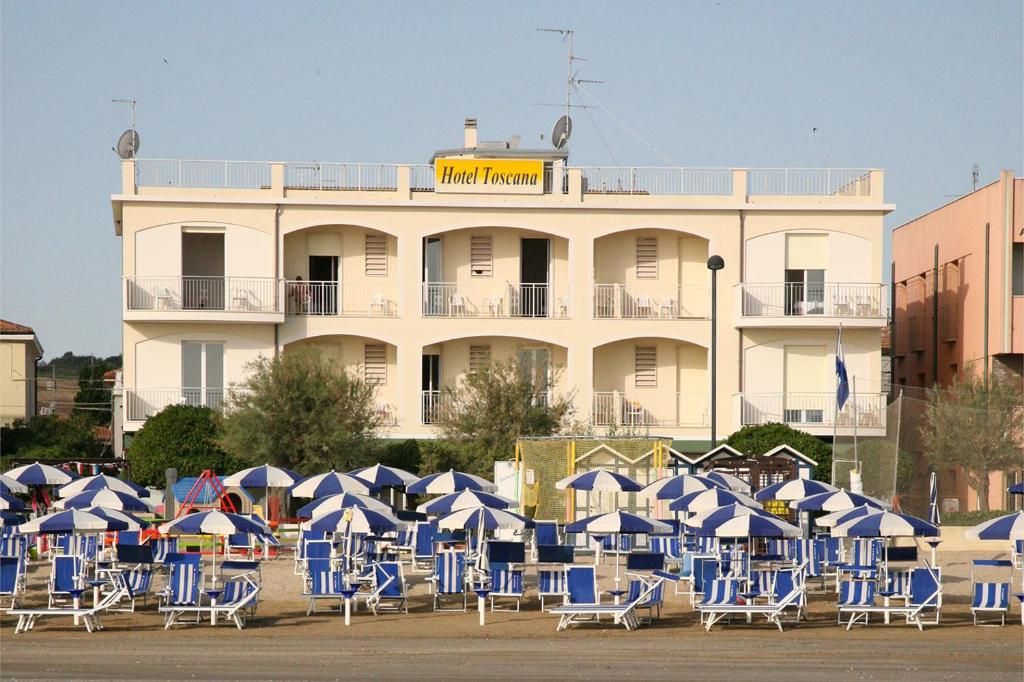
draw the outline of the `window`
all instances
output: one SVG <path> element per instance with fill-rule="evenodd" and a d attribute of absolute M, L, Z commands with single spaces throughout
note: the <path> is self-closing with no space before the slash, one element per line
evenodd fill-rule
<path fill-rule="evenodd" d="M 373 234 L 369 233 L 365 235 L 365 276 L 387 277 L 387 251 L 386 236 L 382 234 Z"/>
<path fill-rule="evenodd" d="M 372 386 L 377 386 L 386 385 L 387 379 L 386 346 L 381 344 L 366 344 L 364 347 L 364 375 L 366 383 Z"/>
<path fill-rule="evenodd" d="M 658 279 L 658 243 L 656 237 L 638 237 L 636 240 L 636 275 L 637 279 Z"/>
<path fill-rule="evenodd" d="M 825 314 L 825 271 L 821 269 L 786 269 L 785 274 L 785 315 L 796 315 Z M 842 300 L 834 301 L 837 315 L 852 315 L 854 302 L 852 297 L 847 297 Z"/>
<path fill-rule="evenodd" d="M 635 387 L 640 388 L 657 388 L 657 359 L 656 346 L 635 346 Z"/>
<path fill-rule="evenodd" d="M 470 373 L 476 373 L 487 367 L 491 361 L 491 347 L 488 345 L 471 345 L 469 352 L 469 369 Z"/>
<path fill-rule="evenodd" d="M 826 409 L 833 403 L 835 394 L 832 379 L 835 375 L 828 362 L 828 354 L 829 350 L 827 346 L 807 346 L 785 345 L 784 350 L 784 405 L 783 418 L 786 423 L 805 423 L 818 424 L 823 423 Z"/>
<path fill-rule="evenodd" d="M 224 344 L 220 342 L 208 342 L 186 341 L 181 343 L 182 391 L 182 397 L 185 404 L 195 406 L 204 406 L 216 409 L 222 404 L 224 395 Z"/>
<path fill-rule="evenodd" d="M 1011 268 L 1012 286 L 1012 295 L 1017 296 L 1024 296 L 1024 242 L 1018 242 L 1013 244 L 1012 251 L 1012 264 Z"/>
<path fill-rule="evenodd" d="M 488 235 L 472 235 L 470 245 L 471 277 L 489 278 L 493 276 L 493 252 L 492 237 Z"/>

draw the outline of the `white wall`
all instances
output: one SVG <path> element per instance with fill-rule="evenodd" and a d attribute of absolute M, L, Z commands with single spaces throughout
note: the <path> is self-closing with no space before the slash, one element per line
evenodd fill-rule
<path fill-rule="evenodd" d="M 247 372 L 246 365 L 255 360 L 262 354 L 269 357 L 274 352 L 261 341 L 246 336 L 208 331 L 194 331 L 182 333 L 174 333 L 143 340 L 134 345 L 135 365 L 136 369 L 134 385 L 139 388 L 173 388 L 181 385 L 181 345 L 183 341 L 197 341 L 220 342 L 225 343 L 225 386 L 244 381 Z"/>
<path fill-rule="evenodd" d="M 273 235 L 254 228 L 230 224 L 224 225 L 225 275 L 237 277 L 274 277 L 274 244 Z M 139 277 L 176 277 L 182 274 L 182 255 L 181 246 L 183 223 L 174 223 L 145 228 L 135 233 L 135 275 Z"/>
<path fill-rule="evenodd" d="M 873 277 L 872 245 L 870 240 L 852 234 L 826 230 L 799 230 L 799 232 L 825 232 L 828 236 L 828 266 L 825 277 L 826 282 L 855 283 L 871 282 Z M 748 239 L 745 244 L 745 283 L 783 283 L 786 266 L 786 231 L 779 231 Z M 798 232 L 790 229 L 789 233 Z"/>

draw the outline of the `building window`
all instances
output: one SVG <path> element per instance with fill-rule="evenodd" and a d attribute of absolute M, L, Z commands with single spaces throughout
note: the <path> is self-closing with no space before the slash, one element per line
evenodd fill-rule
<path fill-rule="evenodd" d="M 473 235 L 470 242 L 471 272 L 472 277 L 488 278 L 492 277 L 493 271 L 493 252 L 492 237 L 488 235 Z"/>
<path fill-rule="evenodd" d="M 221 405 L 224 397 L 225 375 L 224 368 L 225 345 L 221 342 L 182 341 L 181 348 L 182 401 L 185 405 L 202 406 L 218 409 Z"/>
<path fill-rule="evenodd" d="M 1012 266 L 1011 270 L 1012 282 L 1012 295 L 1017 296 L 1024 296 L 1024 242 L 1018 242 L 1013 244 L 1012 251 Z"/>
<path fill-rule="evenodd" d="M 469 352 L 469 369 L 470 373 L 476 373 L 481 371 L 487 367 L 491 361 L 491 345 L 471 345 Z"/>
<path fill-rule="evenodd" d="M 656 346 L 635 346 L 635 388 L 657 388 L 657 359 Z"/>
<path fill-rule="evenodd" d="M 638 237 L 636 240 L 636 275 L 637 279 L 658 279 L 658 242 L 656 237 Z"/>
<path fill-rule="evenodd" d="M 365 276 L 382 277 L 387 277 L 387 251 L 386 236 L 381 234 L 368 234 L 365 235 Z"/>
<path fill-rule="evenodd" d="M 387 373 L 386 346 L 381 344 L 366 344 L 364 347 L 364 375 L 366 383 L 372 386 L 381 386 L 387 384 Z"/>

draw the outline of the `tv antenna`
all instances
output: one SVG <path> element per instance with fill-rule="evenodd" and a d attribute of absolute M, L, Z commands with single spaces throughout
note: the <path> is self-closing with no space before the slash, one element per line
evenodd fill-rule
<path fill-rule="evenodd" d="M 140 139 L 136 129 L 135 114 L 136 100 L 132 99 L 112 99 L 113 103 L 130 105 L 130 117 L 131 127 L 123 132 L 119 138 L 113 150 L 121 159 L 131 159 L 135 157 L 140 145 Z"/>
<path fill-rule="evenodd" d="M 979 164 L 973 164 L 971 173 L 972 181 L 973 191 L 976 191 L 978 187 L 980 175 L 980 171 Z"/>
<path fill-rule="evenodd" d="M 574 30 L 559 28 L 538 28 L 537 32 L 556 33 L 562 36 L 567 42 L 567 70 L 565 90 L 565 102 L 560 104 L 548 103 L 537 103 L 541 106 L 547 106 L 564 107 L 564 114 L 556 123 L 552 135 L 552 144 L 559 149 L 567 144 L 572 128 L 572 121 L 570 115 L 571 109 L 589 109 L 594 107 L 587 105 L 572 103 L 572 91 L 578 84 L 603 84 L 604 81 L 578 78 L 579 71 L 575 69 L 575 62 L 587 60 L 574 54 L 573 47 Z"/>

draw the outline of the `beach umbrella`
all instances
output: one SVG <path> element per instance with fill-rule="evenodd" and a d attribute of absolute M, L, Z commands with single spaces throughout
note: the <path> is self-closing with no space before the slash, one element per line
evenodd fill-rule
<path fill-rule="evenodd" d="M 291 488 L 290 493 L 293 497 L 314 499 L 344 493 L 353 493 L 363 495 L 369 495 L 375 487 L 360 478 L 349 474 L 332 471 L 327 473 L 315 475 L 302 480 Z"/>
<path fill-rule="evenodd" d="M 332 533 L 353 533 L 372 534 L 396 531 L 406 527 L 406 523 L 398 519 L 391 514 L 357 506 L 352 506 L 347 508 L 329 512 L 316 517 L 301 524 L 301 529 L 327 532 Z"/>
<path fill-rule="evenodd" d="M 724 489 L 725 485 L 708 477 L 689 474 L 680 474 L 659 479 L 646 486 L 643 491 L 646 495 L 653 495 L 657 499 L 666 500 L 664 499 L 674 500 L 691 493 L 717 488 Z"/>
<path fill-rule="evenodd" d="M 1013 541 L 1024 540 L 1024 509 L 1010 514 L 986 521 L 967 530 L 965 536 L 970 539 L 989 540 L 1009 540 Z"/>
<path fill-rule="evenodd" d="M 113 522 L 120 522 L 128 525 L 124 530 L 133 531 L 147 528 L 151 525 L 146 521 L 124 511 L 102 507 L 91 507 L 83 510 L 90 513 Z"/>
<path fill-rule="evenodd" d="M 147 512 L 152 512 L 150 505 L 133 494 L 129 494 L 105 488 L 84 491 L 56 501 L 54 507 L 61 509 L 100 507 L 124 511 Z"/>
<path fill-rule="evenodd" d="M 685 525 L 692 528 L 698 528 L 707 523 L 717 523 L 735 516 L 740 515 L 752 514 L 767 517 L 777 518 L 775 515 L 760 508 L 736 503 L 732 503 L 724 506 L 697 513 L 695 515 L 684 521 Z"/>
<path fill-rule="evenodd" d="M 418 481 L 407 486 L 406 491 L 412 494 L 448 494 L 465 490 L 475 490 L 487 492 L 493 492 L 497 490 L 497 485 L 483 478 L 470 474 L 453 470 L 447 472 L 435 473 L 422 478 Z"/>
<path fill-rule="evenodd" d="M 473 508 L 482 506 L 497 509 L 505 509 L 518 505 L 517 501 L 496 494 L 472 490 L 466 490 L 455 493 L 451 493 L 419 505 L 416 510 L 423 513 L 436 515 L 444 514 L 463 509 Z"/>
<path fill-rule="evenodd" d="M 405 487 L 420 480 L 420 477 L 404 470 L 379 464 L 354 470 L 348 473 L 366 481 L 374 487 Z"/>
<path fill-rule="evenodd" d="M 815 519 L 815 524 L 824 527 L 832 527 L 850 520 L 874 513 L 880 510 L 876 507 L 864 504 L 850 509 L 846 509 L 835 511 Z"/>
<path fill-rule="evenodd" d="M 802 511 L 819 511 L 834 512 L 853 509 L 860 506 L 865 506 L 880 509 L 884 507 L 879 501 L 864 495 L 840 490 L 835 492 L 827 492 L 815 494 L 801 499 L 791 501 L 789 505 L 791 509 Z"/>
<path fill-rule="evenodd" d="M 759 501 L 773 500 L 790 501 L 802 499 L 814 495 L 827 492 L 836 492 L 840 489 L 827 483 L 810 479 L 804 479 L 798 478 L 773 484 L 761 489 L 754 494 L 754 498 Z"/>
<path fill-rule="evenodd" d="M 1024 495 L 1024 481 L 1015 484 L 1009 487 L 1008 490 L 1011 494 Z"/>
<path fill-rule="evenodd" d="M 475 507 L 463 508 L 455 510 L 438 520 L 438 527 L 446 530 L 469 529 L 487 530 L 504 529 L 521 529 L 533 526 L 533 522 L 526 517 L 505 510 L 480 505 Z"/>
<path fill-rule="evenodd" d="M 65 485 L 73 480 L 73 475 L 53 466 L 37 463 L 17 467 L 6 472 L 5 476 L 25 486 Z"/>
<path fill-rule="evenodd" d="M 748 495 L 750 495 L 752 488 L 750 484 L 736 476 L 722 471 L 713 470 L 702 473 L 702 477 L 706 478 L 726 487 L 730 490 Z"/>
<path fill-rule="evenodd" d="M 26 521 L 23 515 L 15 512 L 0 510 L 0 527 L 18 526 Z"/>
<path fill-rule="evenodd" d="M 555 488 L 561 490 L 569 489 L 585 491 L 631 492 L 640 492 L 644 487 L 625 475 L 603 469 L 596 469 L 569 476 L 556 482 Z"/>
<path fill-rule="evenodd" d="M 57 492 L 58 496 L 64 498 L 83 492 L 94 490 L 107 489 L 139 497 L 146 497 L 150 494 L 146 488 L 133 482 L 102 474 L 77 479 L 59 488 Z"/>
<path fill-rule="evenodd" d="M 290 470 L 265 464 L 245 469 L 222 479 L 222 485 L 246 488 L 290 488 L 295 484 L 302 480 L 302 476 Z"/>
<path fill-rule="evenodd" d="M 390 514 L 392 509 L 384 502 L 372 497 L 355 493 L 339 493 L 317 499 L 298 509 L 297 516 L 301 518 L 314 518 L 329 512 L 337 511 L 351 507 L 362 507 L 383 513 Z"/>
<path fill-rule="evenodd" d="M 913 516 L 880 510 L 847 520 L 832 527 L 831 533 L 832 537 L 858 537 L 881 538 L 893 537 L 938 536 L 938 529 L 932 524 Z"/>
<path fill-rule="evenodd" d="M 566 525 L 566 532 L 573 533 L 584 532 L 599 535 L 613 535 L 615 539 L 615 546 L 618 547 L 620 534 L 665 534 L 673 531 L 670 525 L 655 519 L 622 511 L 616 511 L 594 515 Z M 616 589 L 620 581 L 619 570 L 619 556 L 617 552 L 616 557 L 615 575 Z"/>
<path fill-rule="evenodd" d="M 28 493 L 28 487 L 5 474 L 0 474 L 0 492 L 11 493 Z"/>
<path fill-rule="evenodd" d="M 128 530 L 128 523 L 111 519 L 80 509 L 71 509 L 53 512 L 24 523 L 19 526 L 19 532 L 26 534 L 78 533 L 99 532 Z"/>
<path fill-rule="evenodd" d="M 703 523 L 696 531 L 697 535 L 732 538 L 776 537 L 800 537 L 802 533 L 801 529 L 775 516 L 763 516 L 755 514 L 738 514 L 732 517 Z"/>
<path fill-rule="evenodd" d="M 183 516 L 161 525 L 159 529 L 162 534 L 175 535 L 198 535 L 227 536 L 237 533 L 249 533 L 257 535 L 262 534 L 262 527 L 254 522 L 245 515 L 217 510 L 209 510 Z M 216 571 L 216 546 L 214 546 L 211 556 L 213 583 L 215 587 L 217 580 Z"/>
<path fill-rule="evenodd" d="M 0 492 L 0 511 L 18 511 L 23 509 L 26 507 L 25 503 L 6 492 Z"/>
<path fill-rule="evenodd" d="M 668 507 L 670 511 L 684 511 L 693 513 L 715 509 L 730 504 L 738 504 L 746 506 L 760 508 L 761 504 L 747 495 L 729 490 L 715 487 L 710 489 L 692 492 L 672 501 Z"/>
<path fill-rule="evenodd" d="M 929 479 L 929 497 L 928 522 L 937 527 L 941 522 L 939 509 L 937 476 L 937 472 L 932 472 Z"/>

